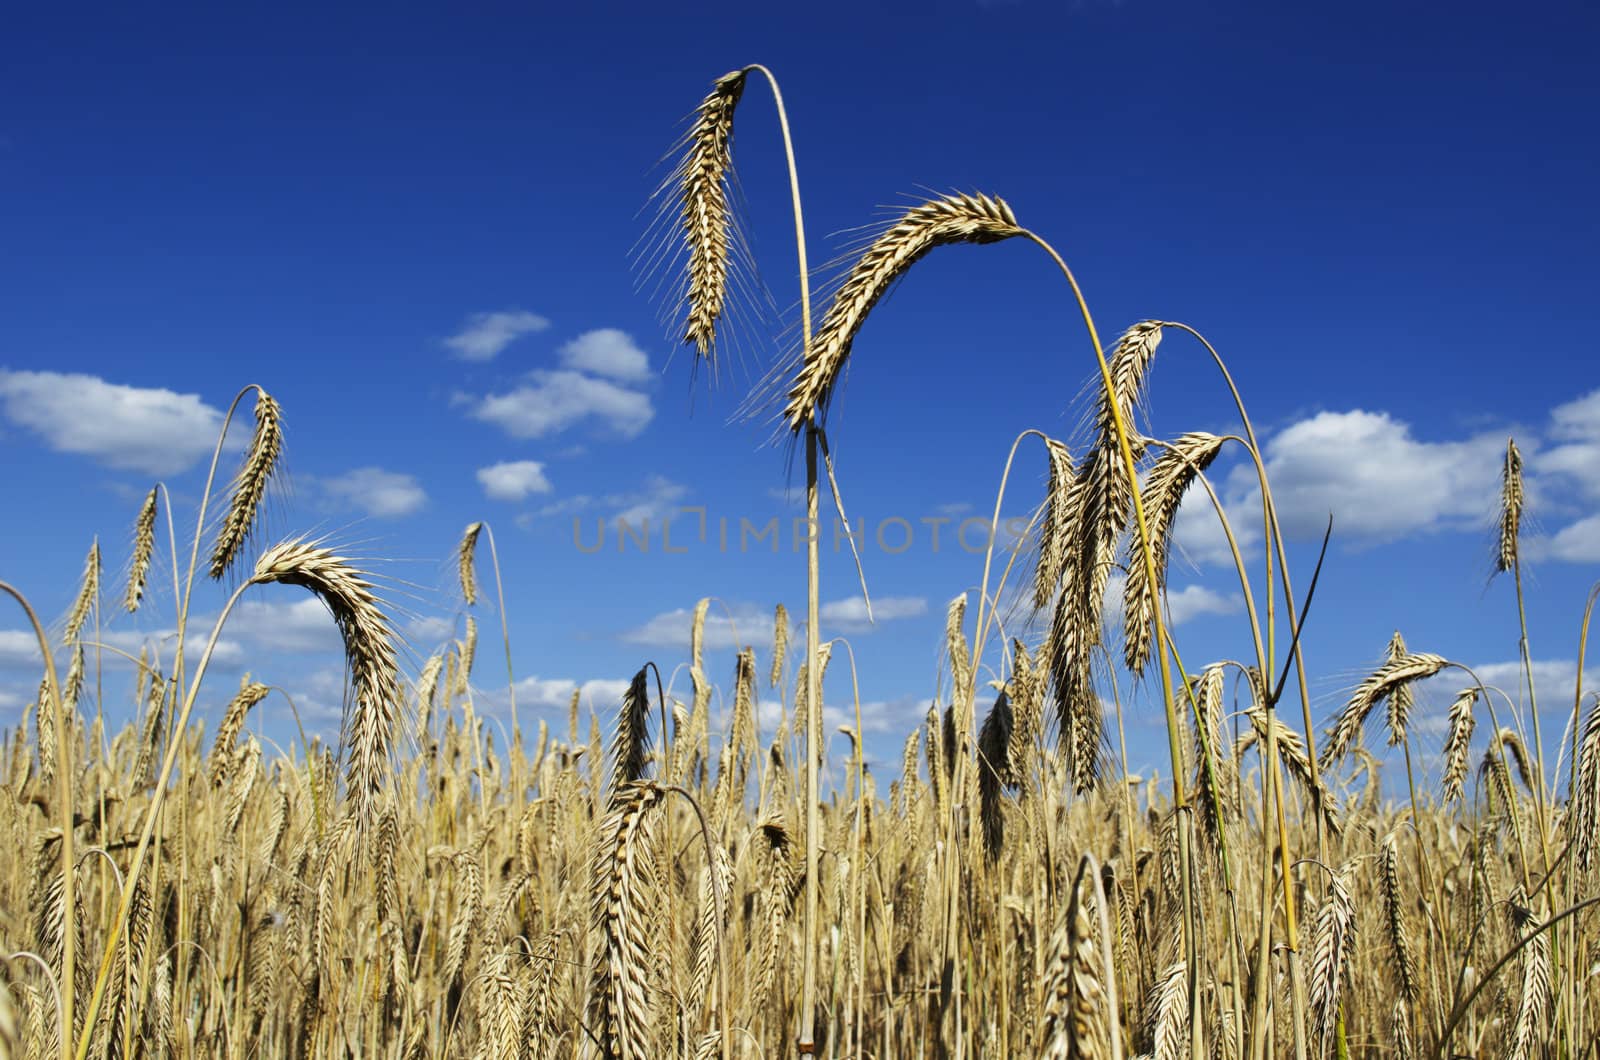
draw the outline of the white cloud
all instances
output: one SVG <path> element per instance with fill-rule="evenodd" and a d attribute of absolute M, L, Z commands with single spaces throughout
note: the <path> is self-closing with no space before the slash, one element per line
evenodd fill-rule
<path fill-rule="evenodd" d="M 1600 441 L 1600 389 L 1595 389 L 1582 397 L 1556 407 L 1551 414 L 1552 432 L 1556 438 L 1575 440 Z"/>
<path fill-rule="evenodd" d="M 1330 512 L 1334 515 L 1334 533 L 1340 539 L 1393 540 L 1412 533 L 1486 524 L 1497 498 L 1504 437 L 1488 433 L 1462 441 L 1432 442 L 1415 439 L 1409 426 L 1386 414 L 1355 410 L 1347 412 L 1324 412 L 1294 424 L 1265 441 L 1267 472 L 1286 535 L 1321 536 Z M 1229 500 L 1254 497 L 1254 470 L 1239 467 L 1229 476 Z"/>
<path fill-rule="evenodd" d="M 847 631 L 865 631 L 873 625 L 868 619 L 866 600 L 860 596 L 840 600 L 823 603 L 819 610 L 819 618 L 826 628 L 835 628 Z M 928 609 L 927 599 L 920 597 L 899 597 L 889 596 L 876 598 L 872 602 L 872 619 L 879 623 L 924 615 Z"/>
<path fill-rule="evenodd" d="M 1547 558 L 1569 562 L 1584 563 L 1600 562 L 1600 514 L 1595 514 L 1572 523 L 1548 538 L 1535 538 L 1528 541 L 1529 553 L 1537 558 Z"/>
<path fill-rule="evenodd" d="M 703 631 L 705 647 L 710 650 L 724 650 L 740 648 L 747 645 L 763 645 L 772 643 L 774 626 L 772 610 L 745 604 L 736 605 L 732 614 L 715 600 L 708 612 Z M 621 634 L 623 642 L 688 650 L 693 620 L 692 610 L 680 608 L 655 615 L 642 625 Z"/>
<path fill-rule="evenodd" d="M 495 500 L 515 502 L 526 499 L 530 495 L 550 492 L 552 487 L 544 471 L 544 463 L 528 460 L 497 463 L 477 470 L 476 477 L 488 497 Z"/>
<path fill-rule="evenodd" d="M 1541 705 L 1541 716 L 1555 713 L 1564 714 L 1570 712 L 1577 672 L 1575 661 L 1570 659 L 1534 659 L 1531 665 L 1535 690 Z M 1520 661 L 1504 661 L 1476 665 L 1473 670 L 1485 685 L 1503 690 L 1514 702 L 1523 702 L 1526 698 L 1525 679 Z M 1596 689 L 1600 676 L 1594 670 L 1585 670 L 1584 688 L 1592 692 Z M 1457 671 L 1459 677 L 1465 679 L 1465 675 Z M 1502 717 L 1502 725 L 1509 721 Z M 1547 732 L 1546 741 L 1551 738 Z"/>
<path fill-rule="evenodd" d="M 650 378 L 648 358 L 627 333 L 613 328 L 603 328 L 585 332 L 562 346 L 560 350 L 563 365 L 572 370 L 610 378 L 625 383 L 642 383 Z"/>
<path fill-rule="evenodd" d="M 292 601 L 242 600 L 230 615 L 226 629 L 229 636 L 243 640 L 260 649 L 291 653 L 329 653 L 342 651 L 341 636 L 327 607 L 314 595 L 306 594 Z"/>
<path fill-rule="evenodd" d="M 1573 485 L 1587 498 L 1600 498 L 1600 388 L 1582 397 L 1556 407 L 1551 414 L 1551 433 L 1557 444 L 1543 451 L 1533 453 L 1527 457 L 1527 466 L 1538 475 L 1559 478 L 1562 490 L 1537 490 L 1537 499 L 1542 501 L 1571 495 Z"/>
<path fill-rule="evenodd" d="M 0 668 L 19 669 L 39 666 L 41 662 L 37 638 L 31 630 L 0 630 Z"/>
<path fill-rule="evenodd" d="M 1237 593 L 1222 594 L 1198 584 L 1192 584 L 1179 589 L 1167 588 L 1167 612 L 1173 625 L 1181 625 L 1193 619 L 1207 615 L 1225 616 L 1237 613 L 1243 609 L 1243 597 Z M 1124 598 L 1127 576 L 1116 572 L 1109 578 L 1102 608 L 1102 621 L 1108 626 L 1120 630 L 1124 621 Z"/>
<path fill-rule="evenodd" d="M 546 330 L 551 324 L 546 318 L 530 312 L 517 310 L 470 314 L 459 333 L 444 340 L 444 345 L 453 351 L 459 359 L 478 362 L 491 360 L 521 336 Z"/>
<path fill-rule="evenodd" d="M 427 495 L 414 476 L 374 467 L 363 467 L 332 477 L 315 480 L 316 485 L 326 499 L 339 506 L 358 509 L 369 516 L 388 518 L 409 515 L 419 510 L 426 504 Z"/>
<path fill-rule="evenodd" d="M 496 425 L 515 438 L 538 438 L 559 432 L 586 420 L 592 420 L 621 437 L 633 438 L 643 431 L 653 417 L 654 411 L 648 395 L 613 382 L 570 370 L 533 372 L 526 383 L 507 393 L 471 399 L 473 418 Z"/>
<path fill-rule="evenodd" d="M 418 617 L 408 623 L 406 628 L 409 639 L 415 644 L 433 646 L 442 644 L 454 637 L 455 630 L 454 623 L 447 619 L 436 616 Z"/>
<path fill-rule="evenodd" d="M 593 679 L 580 683 L 571 679 L 560 679 L 531 676 L 517 680 L 515 687 L 519 711 L 525 708 L 540 710 L 566 709 L 575 689 L 580 690 L 580 707 L 583 711 L 594 710 L 603 718 L 617 710 L 631 682 L 621 679 Z M 489 688 L 480 697 L 492 710 L 498 711 L 505 708 L 504 692 Z"/>
<path fill-rule="evenodd" d="M 1199 585 L 1189 585 L 1175 592 L 1168 590 L 1167 601 L 1172 623 L 1180 625 L 1194 618 L 1209 615 L 1223 616 L 1238 613 L 1243 607 L 1242 597 L 1236 593 L 1224 595 Z"/>
<path fill-rule="evenodd" d="M 160 476 L 173 475 L 188 468 L 213 452 L 224 417 L 197 396 L 160 388 L 141 388 L 112 383 L 90 374 L 0 370 L 0 402 L 8 419 L 40 436 L 54 450 L 90 457 L 112 468 Z"/>

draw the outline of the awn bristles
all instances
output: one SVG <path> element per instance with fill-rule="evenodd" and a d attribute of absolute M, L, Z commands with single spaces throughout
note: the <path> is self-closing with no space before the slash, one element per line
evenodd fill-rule
<path fill-rule="evenodd" d="M 892 285 L 925 255 L 940 246 L 962 243 L 987 244 L 1025 234 L 1005 200 L 984 195 L 956 194 L 935 199 L 913 207 L 871 244 L 838 288 L 790 387 L 783 416 L 790 430 L 798 432 L 824 415 L 837 378 L 848 359 L 855 336 L 872 309 Z"/>
<path fill-rule="evenodd" d="M 469 606 L 475 605 L 478 598 L 478 586 L 475 568 L 475 555 L 476 545 L 485 525 L 479 521 L 470 524 L 466 527 L 458 548 L 458 576 L 461 593 L 465 603 Z"/>
<path fill-rule="evenodd" d="M 1203 432 L 1185 434 L 1170 445 L 1149 471 L 1143 491 L 1143 503 L 1155 571 L 1156 584 L 1151 586 L 1144 563 L 1140 559 L 1138 541 L 1130 541 L 1124 597 L 1125 660 L 1130 670 L 1137 674 L 1142 673 L 1151 653 L 1154 613 L 1165 590 L 1166 571 L 1172 531 L 1179 507 L 1186 491 L 1216 458 L 1225 439 Z"/>
<path fill-rule="evenodd" d="M 1518 557 L 1520 527 L 1524 503 L 1523 460 L 1514 440 L 1508 438 L 1502 473 L 1502 486 L 1496 561 L 1496 572 L 1510 571 L 1515 567 Z"/>
<path fill-rule="evenodd" d="M 1323 748 L 1321 766 L 1329 770 L 1351 747 L 1372 709 L 1382 700 L 1410 683 L 1436 674 L 1448 664 L 1446 659 L 1436 654 L 1403 652 L 1390 658 L 1359 686 L 1328 734 L 1328 742 Z"/>
<path fill-rule="evenodd" d="M 1446 802 L 1459 802 L 1463 796 L 1465 778 L 1468 772 L 1470 744 L 1475 724 L 1473 710 L 1478 694 L 1478 688 L 1474 686 L 1460 692 L 1452 703 L 1448 713 L 1449 727 L 1443 750 L 1442 796 Z"/>
<path fill-rule="evenodd" d="M 154 527 L 157 511 L 156 507 L 159 487 L 152 487 L 142 504 L 135 523 L 133 552 L 124 600 L 124 608 L 129 614 L 137 611 L 143 596 L 155 544 Z"/>
<path fill-rule="evenodd" d="M 221 579 L 242 553 L 260 524 L 261 508 L 269 481 L 279 468 L 283 442 L 281 412 L 275 400 L 258 386 L 254 411 L 255 429 L 243 462 L 232 483 L 230 502 L 212 550 L 209 571 L 212 579 Z"/>
<path fill-rule="evenodd" d="M 330 549 L 296 539 L 268 548 L 258 559 L 252 581 L 303 586 L 315 594 L 327 605 L 342 636 L 352 684 L 353 704 L 346 712 L 342 734 L 350 756 L 347 774 L 348 794 L 355 806 L 357 820 L 364 825 L 375 821 L 379 799 L 387 787 L 395 722 L 401 699 L 392 629 L 366 576 Z"/>
<path fill-rule="evenodd" d="M 732 166 L 731 147 L 734 114 L 748 78 L 746 70 L 736 70 L 719 77 L 696 111 L 695 119 L 686 139 L 686 152 L 675 173 L 680 210 L 680 226 L 688 251 L 683 342 L 695 345 L 698 356 L 709 359 L 713 356 L 718 324 L 723 314 L 728 294 L 732 212 L 729 199 Z"/>

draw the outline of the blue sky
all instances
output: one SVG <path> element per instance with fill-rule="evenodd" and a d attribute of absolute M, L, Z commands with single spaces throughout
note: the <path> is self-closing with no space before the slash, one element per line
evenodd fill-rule
<path fill-rule="evenodd" d="M 459 619 L 450 556 L 464 524 L 484 518 L 496 531 L 526 712 L 587 681 L 600 711 L 642 661 L 682 662 L 693 603 L 714 595 L 712 677 L 729 682 L 736 639 L 767 653 L 771 606 L 804 602 L 801 556 L 737 547 L 738 520 L 792 519 L 795 473 L 766 423 L 737 416 L 749 387 L 783 351 L 777 331 L 750 327 L 713 388 L 663 326 L 629 263 L 664 156 L 713 77 L 746 62 L 765 62 L 782 80 L 795 133 L 814 264 L 930 189 L 996 193 L 1065 253 L 1108 337 L 1148 316 L 1193 323 L 1224 352 L 1263 434 L 1302 588 L 1330 510 L 1337 530 L 1306 645 L 1319 721 L 1378 657 L 1391 631 L 1513 683 L 1517 624 L 1508 580 L 1488 582 L 1500 452 L 1512 432 L 1529 460 L 1531 638 L 1552 727 L 1564 720 L 1583 599 L 1600 566 L 1600 373 L 1588 348 L 1597 320 L 1600 152 L 1590 134 L 1600 95 L 1588 54 L 1598 17 L 1580 5 L 1268 4 L 1081 1 L 727 11 L 479 5 L 468 12 L 421 8 L 13 11 L 0 52 L 0 471 L 10 517 L 0 529 L 0 570 L 51 616 L 65 611 L 92 536 L 120 568 L 138 501 L 157 478 L 171 486 L 186 531 L 220 417 L 240 386 L 260 382 L 286 409 L 290 490 L 273 511 L 272 531 L 328 534 L 384 577 L 417 664 Z M 980 580 L 982 556 L 931 542 L 929 520 L 989 511 L 1011 439 L 1028 426 L 1072 437 L 1094 363 L 1068 292 L 1035 249 L 1005 244 L 940 251 L 918 265 L 863 329 L 830 426 L 847 508 L 873 528 L 896 516 L 914 527 L 912 548 L 863 556 L 880 623 L 865 625 L 849 558 L 825 550 L 825 632 L 851 638 L 874 751 L 888 759 L 933 694 L 945 603 Z M 323 615 L 293 593 L 265 593 L 231 632 L 210 699 L 223 700 L 243 667 L 298 694 L 325 723 L 339 707 L 338 649 Z M 760 274 L 784 313 L 797 297 L 787 190 L 770 98 L 752 84 L 740 108 L 734 147 Z M 1236 584 L 1197 518 L 1172 576 L 1187 661 L 1249 654 Z M 1232 429 L 1228 398 L 1197 346 L 1170 336 L 1158 357 L 1149 407 L 1153 434 Z M 16 615 L 0 621 L 0 723 L 14 723 L 38 678 Z M 572 529 L 625 513 L 656 520 L 652 552 L 576 549 Z M 663 555 L 658 520 L 686 506 L 706 507 L 712 542 Z M 107 627 L 128 647 L 171 626 L 171 592 L 156 590 L 145 612 Z M 1139 687 L 1129 720 L 1135 763 L 1159 760 L 1157 708 Z M 1025 447 L 1004 511 L 1024 515 L 1043 493 L 1043 456 Z M 1231 503 L 1248 502 L 1247 481 L 1223 467 L 1213 477 Z M 850 683 L 836 666 L 827 701 L 847 704 Z M 486 650 L 476 676 L 487 691 L 499 680 Z M 729 552 L 715 547 L 719 518 L 735 527 Z"/>

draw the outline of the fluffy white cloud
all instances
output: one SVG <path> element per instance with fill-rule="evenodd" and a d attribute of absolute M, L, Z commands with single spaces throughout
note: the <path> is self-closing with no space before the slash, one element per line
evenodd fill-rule
<path fill-rule="evenodd" d="M 570 370 L 533 372 L 526 383 L 506 393 L 488 395 L 480 399 L 469 399 L 474 418 L 497 426 L 515 438 L 540 438 L 563 430 L 589 419 L 623 438 L 633 438 L 643 431 L 655 414 L 649 395 L 614 382 Z"/>
<path fill-rule="evenodd" d="M 774 629 L 773 612 L 750 605 L 737 605 L 732 613 L 715 600 L 708 612 L 703 631 L 704 643 L 708 650 L 730 650 L 753 644 L 771 644 Z M 621 634 L 620 639 L 627 643 L 688 649 L 693 621 L 693 610 L 681 608 L 654 615 L 642 625 Z"/>
<path fill-rule="evenodd" d="M 291 653 L 334 653 L 342 651 L 342 640 L 329 610 L 316 596 L 307 593 L 296 599 L 275 600 L 243 599 L 230 615 L 226 629 L 228 635 L 246 642 L 257 649 Z"/>
<path fill-rule="evenodd" d="M 1199 585 L 1190 585 L 1174 592 L 1169 590 L 1167 599 L 1171 620 L 1174 625 L 1180 625 L 1192 619 L 1207 615 L 1225 616 L 1237 613 L 1243 609 L 1243 598 L 1237 593 L 1224 595 Z"/>
<path fill-rule="evenodd" d="M 1559 406 L 1551 412 L 1551 435 L 1557 444 L 1527 456 L 1527 466 L 1538 475 L 1557 479 L 1561 490 L 1536 490 L 1539 501 L 1548 501 L 1557 496 L 1570 496 L 1574 485 L 1584 499 L 1600 498 L 1600 388 L 1584 396 Z"/>
<path fill-rule="evenodd" d="M 1552 432 L 1556 438 L 1580 440 L 1600 441 L 1600 388 L 1579 398 L 1556 407 L 1551 414 Z"/>
<path fill-rule="evenodd" d="M 1355 410 L 1347 412 L 1324 412 L 1294 424 L 1265 441 L 1267 471 L 1285 533 L 1292 535 L 1320 536 L 1332 511 L 1336 536 L 1344 540 L 1358 538 L 1379 541 L 1456 526 L 1486 525 L 1496 500 L 1505 437 L 1488 433 L 1460 441 L 1431 442 L 1415 439 L 1409 426 L 1386 414 Z M 1230 476 L 1230 499 L 1253 497 L 1254 472 L 1238 467 Z"/>
<path fill-rule="evenodd" d="M 825 627 L 851 631 L 863 631 L 870 628 L 865 597 L 858 596 L 840 600 L 822 603 L 818 616 Z M 924 615 L 928 609 L 927 599 L 920 597 L 899 597 L 889 596 L 876 598 L 872 602 L 872 619 L 879 623 Z"/>
<path fill-rule="evenodd" d="M 1172 624 L 1176 626 L 1206 615 L 1226 616 L 1240 612 L 1243 608 L 1243 597 L 1237 593 L 1222 594 L 1196 583 L 1179 589 L 1167 588 L 1167 610 Z M 1112 575 L 1108 581 L 1102 611 L 1102 621 L 1114 630 L 1120 630 L 1124 620 L 1124 597 L 1126 582 L 1126 576 L 1119 573 Z"/>
<path fill-rule="evenodd" d="M 469 316 L 460 331 L 443 342 L 462 361 L 490 361 L 521 336 L 546 330 L 551 324 L 546 318 L 530 312 L 518 310 L 476 313 Z"/>
<path fill-rule="evenodd" d="M 427 616 L 414 619 L 406 625 L 407 636 L 414 645 L 425 646 L 433 646 L 440 645 L 453 638 L 455 630 L 454 623 L 447 619 L 437 616 Z"/>
<path fill-rule="evenodd" d="M 580 691 L 580 708 L 584 713 L 592 709 L 603 718 L 615 714 L 631 682 L 624 679 L 593 679 L 580 683 L 571 679 L 560 679 L 529 676 L 518 680 L 515 685 L 516 695 L 519 712 L 524 709 L 545 710 L 566 710 L 574 690 Z M 504 691 L 487 688 L 478 698 L 492 712 L 499 713 L 507 707 Z"/>
<path fill-rule="evenodd" d="M 1570 659 L 1534 659 L 1531 665 L 1534 685 L 1541 707 L 1541 717 L 1554 713 L 1564 714 L 1570 712 L 1577 673 L 1576 662 Z M 1474 671 L 1485 685 L 1503 690 L 1514 702 L 1526 701 L 1525 679 L 1520 661 L 1487 662 L 1473 667 Z M 1597 687 L 1600 675 L 1591 669 L 1584 672 L 1584 688 L 1592 693 Z M 1464 674 L 1457 671 L 1457 677 L 1463 686 L 1468 683 Z M 1509 720 L 1502 717 L 1502 724 L 1508 724 Z M 1550 733 L 1545 733 L 1547 742 L 1551 739 Z"/>
<path fill-rule="evenodd" d="M 648 358 L 627 333 L 613 328 L 603 328 L 585 332 L 562 346 L 560 350 L 563 365 L 572 370 L 610 378 L 625 383 L 642 383 L 650 378 Z"/>
<path fill-rule="evenodd" d="M 41 664 L 41 659 L 35 634 L 30 630 L 0 630 L 0 668 L 14 669 L 31 668 Z"/>
<path fill-rule="evenodd" d="M 1550 537 L 1531 539 L 1528 543 L 1529 553 L 1536 558 L 1545 558 L 1578 563 L 1591 563 L 1600 562 L 1600 513 L 1579 520 L 1565 527 Z"/>
<path fill-rule="evenodd" d="M 363 467 L 332 477 L 315 480 L 315 484 L 328 501 L 340 507 L 357 509 L 369 516 L 389 518 L 409 515 L 421 509 L 427 501 L 426 493 L 414 476 L 374 467 Z"/>
<path fill-rule="evenodd" d="M 160 476 L 173 475 L 190 467 L 213 451 L 223 419 L 222 413 L 195 396 L 160 388 L 141 388 L 112 383 L 93 375 L 0 370 L 0 406 L 9 420 L 39 436 L 51 449 L 93 458 L 109 467 Z"/>
<path fill-rule="evenodd" d="M 530 495 L 550 492 L 552 487 L 544 471 L 544 463 L 528 460 L 497 463 L 477 470 L 476 477 L 488 497 L 495 500 L 515 502 L 526 499 Z"/>

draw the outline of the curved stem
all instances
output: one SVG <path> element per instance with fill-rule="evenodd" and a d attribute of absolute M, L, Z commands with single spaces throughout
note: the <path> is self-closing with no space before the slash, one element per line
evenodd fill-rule
<path fill-rule="evenodd" d="M 1071 287 L 1093 346 L 1130 489 L 1141 560 L 1150 586 L 1156 584 L 1156 567 L 1142 499 L 1139 492 L 1136 462 L 1132 453 L 1129 432 L 1101 342 L 1082 291 L 1069 267 L 1054 248 L 1040 236 L 1030 231 L 1023 233 L 1053 259 Z M 1197 1012 L 1199 994 L 1195 946 L 1194 903 L 1190 873 L 1191 850 L 1187 830 L 1180 820 L 1178 842 L 1184 913 L 1182 927 L 1183 949 L 1187 963 L 1192 1035 L 1191 1052 L 1197 1052 L 1201 1027 Z M 1173 770 L 1172 782 L 1175 809 L 1181 813 L 1188 810 L 1182 775 L 1183 759 L 1170 664 L 1165 651 L 1159 657 L 1161 682 L 1170 757 Z M 1160 644 L 1165 642 L 1165 621 L 1157 607 L 1152 616 L 1154 642 Z"/>
<path fill-rule="evenodd" d="M 807 559 L 807 682 L 808 724 L 806 736 L 806 860 L 803 980 L 798 1047 L 802 1057 L 815 1055 L 815 1020 L 818 948 L 820 937 L 818 918 L 818 870 L 820 862 L 820 821 L 818 781 L 816 760 L 821 744 L 820 682 L 816 660 L 821 641 L 818 614 L 820 595 L 820 567 L 818 519 L 817 429 L 813 423 L 806 432 L 808 538 Z M 773 72 L 759 63 L 744 68 L 764 75 L 774 98 L 786 156 L 794 222 L 802 320 L 802 356 L 809 357 L 812 340 L 810 285 L 802 204 L 793 139 L 781 90 Z"/>
<path fill-rule="evenodd" d="M 253 390 L 259 394 L 264 392 L 257 384 L 249 384 L 237 393 L 224 417 L 210 464 L 204 489 L 201 494 L 187 575 L 183 586 L 181 598 L 174 602 L 178 609 L 176 626 L 177 640 L 174 663 L 174 676 L 180 695 L 185 694 L 184 654 L 185 638 L 190 599 L 198 566 L 198 557 L 201 539 L 204 533 L 205 519 L 218 465 L 232 419 L 245 395 Z M 176 580 L 176 555 L 174 555 L 174 576 Z M 172 525 L 169 503 L 169 532 Z"/>

